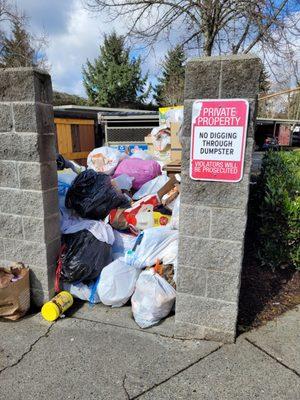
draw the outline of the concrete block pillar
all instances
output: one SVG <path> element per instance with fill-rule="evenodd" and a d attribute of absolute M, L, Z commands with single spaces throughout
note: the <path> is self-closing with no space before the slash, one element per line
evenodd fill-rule
<path fill-rule="evenodd" d="M 39 305 L 54 295 L 55 264 L 60 245 L 59 213 L 58 208 L 56 161 L 51 78 L 45 71 L 29 68 L 17 68 L 15 69 L 0 69 L 0 244 L 0 265 L 7 265 L 14 261 L 21 261 L 32 270 L 30 276 L 32 300 Z"/>
<path fill-rule="evenodd" d="M 251 163 L 258 88 L 261 65 L 259 58 L 249 55 L 224 57 L 212 57 L 188 60 L 186 68 L 183 143 L 180 225 L 179 261 L 175 324 L 175 332 L 178 337 L 204 339 L 231 342 L 235 341 L 239 294 L 245 230 L 247 219 L 247 208 L 249 188 L 249 178 Z M 249 118 L 244 173 L 243 179 L 238 183 L 205 182 L 192 180 L 189 176 L 190 160 L 190 147 L 192 108 L 194 99 L 245 99 L 249 101 Z"/>

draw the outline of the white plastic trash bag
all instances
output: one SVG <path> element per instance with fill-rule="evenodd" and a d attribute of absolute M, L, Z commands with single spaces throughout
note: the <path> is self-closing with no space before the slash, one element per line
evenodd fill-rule
<path fill-rule="evenodd" d="M 179 228 L 179 221 L 180 203 L 180 194 L 175 200 L 173 205 L 172 212 L 172 216 L 170 226 L 174 229 L 178 230 Z"/>
<path fill-rule="evenodd" d="M 154 127 L 151 132 L 151 137 L 152 135 L 153 141 L 154 149 L 161 152 L 161 151 L 165 151 L 166 149 L 170 144 L 171 143 L 170 138 L 170 131 L 166 124 L 158 127 Z"/>
<path fill-rule="evenodd" d="M 98 295 L 97 291 L 93 292 L 93 288 L 94 282 L 89 285 L 83 284 L 82 282 L 76 283 L 70 283 L 64 282 L 63 285 L 63 290 L 69 291 L 73 296 L 79 299 L 93 303 L 93 304 L 100 303 L 100 299 Z M 93 298 L 91 298 L 92 294 L 93 293 Z"/>
<path fill-rule="evenodd" d="M 149 153 L 148 153 L 145 151 L 141 149 L 134 151 L 132 155 L 131 154 L 131 158 L 139 158 L 145 160 L 150 160 L 155 158 Z"/>
<path fill-rule="evenodd" d="M 166 125 L 169 126 L 170 126 L 171 123 L 178 123 L 182 124 L 183 120 L 183 116 L 184 108 L 182 107 L 178 108 L 173 108 L 167 111 L 165 114 Z"/>
<path fill-rule="evenodd" d="M 133 266 L 130 266 L 125 263 L 124 258 L 119 258 L 108 265 L 102 270 L 101 274 L 100 281 L 97 288 L 97 292 L 102 303 L 114 307 L 120 307 L 124 305 L 129 300 L 133 293 L 135 288 L 136 282 L 141 271 Z"/>
<path fill-rule="evenodd" d="M 157 193 L 169 180 L 169 178 L 165 175 L 160 175 L 155 178 L 149 181 L 142 185 L 140 189 L 133 195 L 133 200 L 138 200 L 146 196 L 146 195 L 157 194 Z"/>
<path fill-rule="evenodd" d="M 122 190 L 127 190 L 129 191 L 132 187 L 132 183 L 134 179 L 134 177 L 131 177 L 125 174 L 122 174 L 112 179 L 112 183 L 114 182 L 119 189 Z"/>
<path fill-rule="evenodd" d="M 177 265 L 177 251 L 174 250 L 178 247 L 178 231 L 170 229 L 169 227 L 156 227 L 145 229 L 140 235 L 136 241 L 140 243 L 130 257 L 130 264 L 138 268 L 142 269 L 146 267 L 155 265 L 157 259 L 162 260 L 165 264 L 169 263 L 170 264 Z M 142 235 L 142 240 L 140 241 L 141 235 Z"/>
<path fill-rule="evenodd" d="M 162 250 L 159 258 L 165 266 L 169 264 L 174 265 L 175 269 L 177 267 L 178 249 L 178 237 L 173 241 L 167 245 L 163 251 Z"/>
<path fill-rule="evenodd" d="M 124 233 L 114 229 L 113 230 L 115 240 L 112 247 L 112 256 L 113 260 L 118 259 L 116 258 L 124 257 L 125 253 L 129 250 L 132 250 L 136 241 L 137 237 L 133 235 L 128 233 Z"/>
<path fill-rule="evenodd" d="M 136 283 L 136 288 L 131 300 L 133 316 L 137 324 L 142 328 L 147 328 L 158 323 L 162 319 L 168 316 L 174 304 L 176 296 L 176 292 L 171 285 L 151 268 L 150 270 L 144 271 L 141 273 Z"/>
<path fill-rule="evenodd" d="M 104 146 L 99 148 L 95 148 L 92 152 L 90 152 L 87 158 L 87 165 L 89 169 L 93 169 L 97 172 L 102 172 L 109 175 L 112 175 L 120 161 L 124 158 L 124 155 L 116 149 L 108 146 Z"/>
<path fill-rule="evenodd" d="M 59 207 L 61 208 L 65 208 L 65 200 L 66 194 L 72 183 L 77 176 L 70 168 L 67 172 L 58 172 L 57 176 L 58 178 L 58 187 L 59 203 Z"/>

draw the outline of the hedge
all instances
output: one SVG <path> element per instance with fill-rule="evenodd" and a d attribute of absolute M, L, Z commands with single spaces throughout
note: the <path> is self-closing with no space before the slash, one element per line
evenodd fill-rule
<path fill-rule="evenodd" d="M 277 151 L 279 152 L 270 151 L 265 154 L 263 159 L 261 175 L 258 179 L 256 201 L 259 225 L 257 254 L 262 264 L 273 268 L 282 267 L 291 267 L 300 269 L 300 151 Z"/>

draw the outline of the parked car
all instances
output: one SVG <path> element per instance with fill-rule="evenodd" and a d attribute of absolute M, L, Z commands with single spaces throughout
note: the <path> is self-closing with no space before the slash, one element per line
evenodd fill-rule
<path fill-rule="evenodd" d="M 294 130 L 292 138 L 292 145 L 293 147 L 297 147 L 299 146 L 300 148 L 300 131 L 296 131 L 296 133 Z"/>

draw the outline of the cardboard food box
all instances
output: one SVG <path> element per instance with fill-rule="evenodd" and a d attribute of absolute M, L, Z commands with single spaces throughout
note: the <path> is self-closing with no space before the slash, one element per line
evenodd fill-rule
<path fill-rule="evenodd" d="M 163 214 L 157 211 L 154 211 L 153 214 L 154 225 L 152 226 L 157 227 L 166 226 L 171 220 L 171 215 L 169 215 Z"/>
<path fill-rule="evenodd" d="M 154 152 L 153 139 L 151 135 L 147 135 L 149 136 L 145 136 L 144 139 L 145 143 L 148 145 L 148 149 L 147 152 L 153 155 Z"/>
<path fill-rule="evenodd" d="M 173 122 L 178 122 L 178 121 L 183 119 L 183 111 L 184 107 L 185 106 L 181 105 L 180 106 L 176 106 L 162 107 L 159 108 L 159 123 L 160 125 L 167 124 Z"/>
<path fill-rule="evenodd" d="M 165 206 L 166 206 L 176 199 L 180 192 L 180 183 L 178 179 L 177 181 L 176 174 L 175 174 L 171 176 L 170 177 L 168 181 L 157 193 L 159 199 L 161 203 Z"/>
<path fill-rule="evenodd" d="M 171 161 L 175 161 L 176 160 L 181 161 L 182 152 L 182 148 L 178 135 L 181 125 L 180 123 L 172 123 L 170 124 L 171 136 Z"/>
<path fill-rule="evenodd" d="M 168 177 L 171 177 L 176 174 L 180 174 L 181 172 L 181 161 L 177 160 L 173 161 L 163 167 L 163 170 L 167 172 Z"/>
<path fill-rule="evenodd" d="M 171 150 L 171 162 L 175 162 L 180 163 L 182 158 L 182 150 Z"/>
<path fill-rule="evenodd" d="M 170 124 L 171 138 L 171 147 L 175 149 L 181 149 L 181 143 L 180 143 L 178 135 L 181 127 L 181 124 L 179 123 L 172 123 Z"/>

